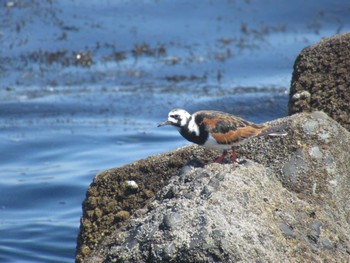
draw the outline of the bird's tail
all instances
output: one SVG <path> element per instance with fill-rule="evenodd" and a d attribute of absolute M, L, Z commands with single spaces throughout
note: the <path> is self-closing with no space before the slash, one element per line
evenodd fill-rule
<path fill-rule="evenodd" d="M 271 126 L 262 131 L 258 136 L 269 136 L 273 137 L 282 136 L 286 136 L 288 134 L 287 131 L 287 123 L 283 123 L 283 124 L 276 126 Z"/>

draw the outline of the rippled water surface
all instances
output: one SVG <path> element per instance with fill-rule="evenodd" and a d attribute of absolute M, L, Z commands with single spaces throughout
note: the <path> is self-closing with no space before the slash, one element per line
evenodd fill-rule
<path fill-rule="evenodd" d="M 227 111 L 256 122 L 262 122 L 285 116 L 287 112 L 288 92 L 294 60 L 302 49 L 328 36 L 350 31 L 350 2 L 345 0 L 301 1 L 254 0 L 248 1 L 151 1 L 79 1 L 30 1 L 18 0 L 0 2 L 0 147 L 1 151 L 0 166 L 0 262 L 73 262 L 82 204 L 85 193 L 95 174 L 106 169 L 119 166 L 188 144 L 176 131 L 169 128 L 157 129 L 156 124 L 165 119 L 169 110 L 174 107 L 183 107 L 192 112 L 201 109 L 213 109 Z"/>

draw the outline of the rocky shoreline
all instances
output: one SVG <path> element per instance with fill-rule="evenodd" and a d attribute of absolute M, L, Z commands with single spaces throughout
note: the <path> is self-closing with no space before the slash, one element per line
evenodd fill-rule
<path fill-rule="evenodd" d="M 218 165 L 211 162 L 218 153 L 195 146 L 186 147 L 164 154 L 150 157 L 122 167 L 111 169 L 97 175 L 88 190 L 83 206 L 83 214 L 77 249 L 77 262 L 272 262 L 321 262 L 346 261 L 350 254 L 350 205 L 349 200 L 350 176 L 350 133 L 346 130 L 349 117 L 348 90 L 333 86 L 337 99 L 333 106 L 342 109 L 339 124 L 322 112 L 313 110 L 323 110 L 315 101 L 321 96 L 314 90 L 315 82 L 309 82 L 313 83 L 308 91 L 307 102 L 312 106 L 304 110 L 312 113 L 301 113 L 273 121 L 271 125 L 286 124 L 288 131 L 288 136 L 273 139 L 257 138 L 238 148 L 237 152 L 242 161 L 240 165 L 228 164 Z M 294 69 L 290 101 L 290 112 L 303 111 L 304 92 L 295 87 L 305 87 L 305 77 L 300 77 L 303 73 L 312 71 L 300 70 L 302 63 L 318 60 L 297 59 Z M 318 52 L 334 42 L 333 38 L 303 51 L 317 57 Z M 349 33 L 336 37 L 339 49 L 349 45 Z M 348 63 L 342 64 L 347 71 L 337 69 L 335 74 L 329 67 L 328 74 L 344 76 L 348 71 Z M 340 76 L 342 88 L 345 82 L 349 88 L 350 78 Z M 333 117 L 334 110 L 329 112 L 328 103 L 324 110 Z M 326 71 L 318 70 L 326 81 Z M 333 61 L 322 66 L 340 65 Z M 346 94 L 339 97 L 339 91 Z M 350 58 L 347 52 L 346 56 L 349 62 Z M 337 45 L 330 45 L 336 50 Z M 339 59 L 340 55 L 331 58 Z"/>

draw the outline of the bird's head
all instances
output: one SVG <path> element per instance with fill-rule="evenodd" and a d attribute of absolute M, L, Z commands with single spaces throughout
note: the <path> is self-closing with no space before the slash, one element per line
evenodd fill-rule
<path fill-rule="evenodd" d="M 180 109 L 174 109 L 169 112 L 167 120 L 159 124 L 158 127 L 159 127 L 167 125 L 171 125 L 178 129 L 182 129 L 181 128 L 186 126 L 191 116 L 186 110 Z"/>

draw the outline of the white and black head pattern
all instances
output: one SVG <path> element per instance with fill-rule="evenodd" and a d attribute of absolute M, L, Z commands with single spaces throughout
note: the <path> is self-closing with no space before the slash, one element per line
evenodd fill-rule
<path fill-rule="evenodd" d="M 181 109 L 174 109 L 169 112 L 167 121 L 161 123 L 157 126 L 159 127 L 167 125 L 170 125 L 174 127 L 179 131 L 182 136 L 188 140 L 197 144 L 203 145 L 208 137 L 208 132 L 204 125 L 199 126 L 194 115 L 192 115 L 185 110 Z"/>
<path fill-rule="evenodd" d="M 163 122 L 158 125 L 158 127 L 167 125 L 171 125 L 178 129 L 179 130 L 182 128 L 187 126 L 191 118 L 191 116 L 186 110 L 180 109 L 174 109 L 169 112 L 167 121 Z"/>

